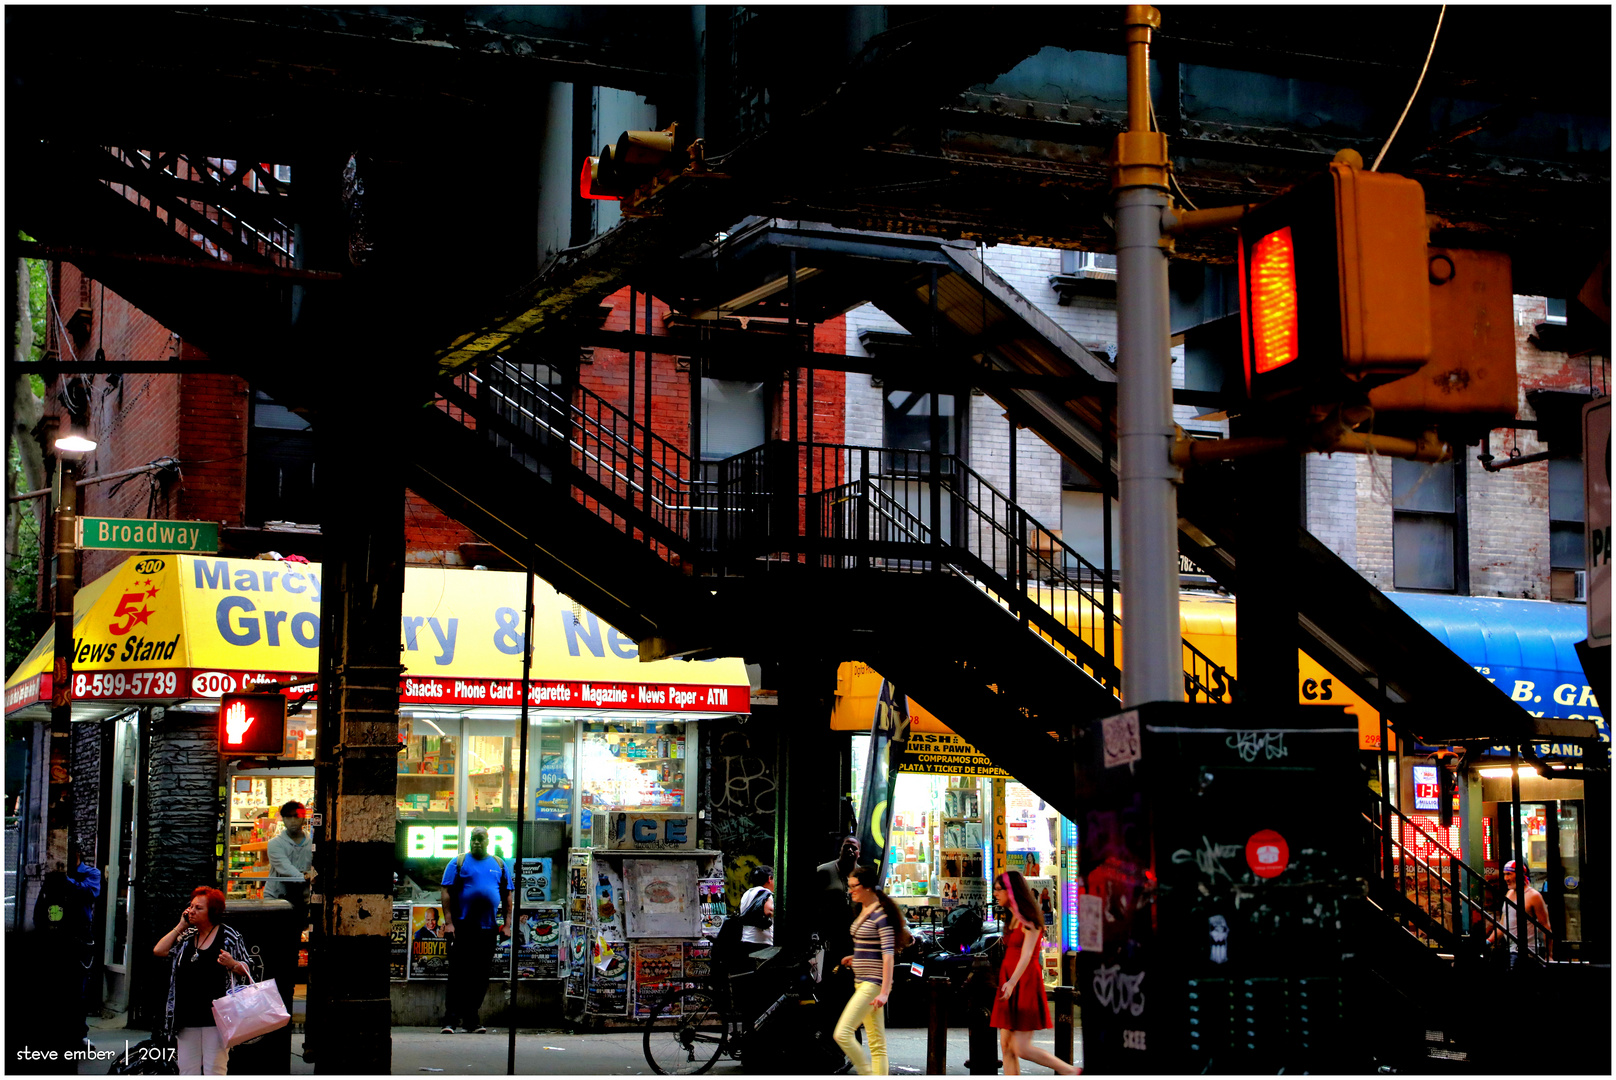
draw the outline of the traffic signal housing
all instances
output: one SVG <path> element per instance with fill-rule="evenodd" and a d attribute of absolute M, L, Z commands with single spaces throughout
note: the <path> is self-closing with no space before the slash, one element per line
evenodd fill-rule
<path fill-rule="evenodd" d="M 1263 401 L 1294 398 L 1306 403 L 1337 402 L 1418 370 L 1431 354 L 1431 324 L 1423 192 L 1418 183 L 1400 176 L 1363 171 L 1357 154 L 1346 150 L 1321 174 L 1247 213 L 1240 222 L 1239 268 L 1242 348 L 1248 396 Z"/>
<path fill-rule="evenodd" d="M 631 212 L 635 205 L 653 194 L 700 157 L 700 143 L 681 139 L 676 123 L 661 131 L 624 131 L 615 142 L 604 146 L 599 155 L 584 159 L 579 178 L 579 193 L 582 198 L 620 201 L 625 213 Z"/>
<path fill-rule="evenodd" d="M 287 710 L 287 699 L 279 693 L 259 693 L 255 694 L 226 694 L 221 697 L 218 716 L 218 736 L 220 753 L 225 756 L 280 756 L 284 753 Z"/>

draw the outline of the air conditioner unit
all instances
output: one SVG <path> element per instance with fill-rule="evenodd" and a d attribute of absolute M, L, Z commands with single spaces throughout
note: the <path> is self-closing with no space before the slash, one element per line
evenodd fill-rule
<path fill-rule="evenodd" d="M 1577 570 L 1572 572 L 1574 584 L 1573 591 L 1573 600 L 1587 602 L 1587 572 L 1583 570 Z"/>

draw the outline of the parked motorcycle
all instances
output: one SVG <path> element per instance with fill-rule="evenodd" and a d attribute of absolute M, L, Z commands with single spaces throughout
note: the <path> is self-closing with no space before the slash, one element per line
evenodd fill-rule
<path fill-rule="evenodd" d="M 951 985 L 947 997 L 949 1026 L 967 1026 L 979 989 L 996 983 L 1002 933 L 998 919 L 984 920 L 982 908 L 962 904 L 936 919 L 937 909 L 927 909 L 927 921 L 910 925 L 915 940 L 898 958 L 894 976 L 894 990 L 888 1010 L 889 1022 L 897 1026 L 917 1026 L 927 1023 L 929 1016 L 929 978 L 946 977 Z M 986 997 L 991 1008 L 991 991 Z"/>

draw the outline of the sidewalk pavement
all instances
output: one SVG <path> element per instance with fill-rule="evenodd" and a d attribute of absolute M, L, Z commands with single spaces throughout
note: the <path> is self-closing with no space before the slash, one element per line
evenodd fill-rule
<path fill-rule="evenodd" d="M 632 1030 L 577 1035 L 558 1030 L 517 1029 L 515 1074 L 557 1076 L 654 1075 L 644 1058 L 641 1032 Z M 392 1032 L 391 1075 L 503 1075 L 507 1073 L 509 1029 L 492 1029 L 486 1034 L 441 1034 L 437 1028 L 395 1027 Z M 926 1028 L 896 1028 L 887 1030 L 892 1075 L 924 1075 L 928 1034 Z M 149 1037 L 149 1032 L 121 1027 L 123 1016 L 110 1020 L 90 1020 L 90 1038 L 98 1050 L 121 1052 Z M 967 1031 L 950 1030 L 947 1060 L 949 1075 L 967 1075 Z M 315 1065 L 299 1057 L 304 1037 L 297 1031 L 292 1036 L 291 1076 L 314 1075 Z M 725 1056 L 711 1071 L 711 1076 L 742 1075 L 741 1064 Z M 113 1058 L 80 1064 L 80 1075 L 105 1075 Z M 1053 1052 L 1053 1031 L 1035 1034 L 1034 1044 Z M 1023 1070 L 1029 1075 L 1050 1075 L 1049 1070 L 1023 1062 Z"/>

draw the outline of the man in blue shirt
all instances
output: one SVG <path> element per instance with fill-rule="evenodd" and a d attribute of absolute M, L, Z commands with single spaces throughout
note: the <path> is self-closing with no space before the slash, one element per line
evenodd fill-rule
<path fill-rule="evenodd" d="M 490 968 L 498 934 L 510 936 L 511 880 L 503 861 L 488 853 L 488 829 L 479 826 L 471 829 L 468 852 L 450 861 L 445 869 L 440 888 L 444 934 L 450 939 L 445 1021 L 441 1033 L 453 1033 L 458 1018 L 461 1031 L 485 1032 L 478 1015 L 488 986 Z"/>

